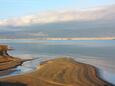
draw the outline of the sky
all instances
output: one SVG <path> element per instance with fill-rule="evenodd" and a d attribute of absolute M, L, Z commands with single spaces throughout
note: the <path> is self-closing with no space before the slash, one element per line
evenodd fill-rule
<path fill-rule="evenodd" d="M 44 36 L 55 37 L 111 37 L 115 36 L 115 11 L 115 0 L 0 0 L 0 37 L 3 38 L 14 38 L 14 34 L 15 36 L 15 38 L 24 38 L 28 37 L 33 38 Z"/>
<path fill-rule="evenodd" d="M 0 19 L 6 19 L 15 17 L 19 17 L 32 14 L 38 13 L 46 11 L 67 10 L 85 9 L 91 8 L 92 7 L 96 7 L 100 6 L 109 5 L 115 4 L 115 0 L 0 0 Z"/>

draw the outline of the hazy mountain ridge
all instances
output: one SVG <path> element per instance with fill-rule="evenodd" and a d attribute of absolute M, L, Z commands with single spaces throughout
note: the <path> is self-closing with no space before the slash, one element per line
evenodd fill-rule
<path fill-rule="evenodd" d="M 40 25 L 33 25 L 26 27 L 22 27 L 14 28 L 13 27 L 14 31 L 3 31 L 1 32 L 0 30 L 0 34 L 9 38 L 36 38 L 51 37 L 114 37 L 115 35 L 115 24 L 114 24 L 115 22 L 111 21 L 111 23 L 109 20 L 109 23 L 102 21 L 98 22 L 99 21 L 91 22 L 85 22 L 71 21 L 71 22 L 55 23 L 46 24 Z M 15 29 L 20 29 L 16 31 Z"/>

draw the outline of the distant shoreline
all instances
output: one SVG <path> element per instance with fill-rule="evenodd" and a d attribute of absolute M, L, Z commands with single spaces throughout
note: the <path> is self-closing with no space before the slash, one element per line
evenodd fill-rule
<path fill-rule="evenodd" d="M 82 37 L 68 38 L 60 38 L 56 37 L 58 38 L 50 37 L 52 38 L 26 38 L 28 39 L 24 38 L 19 38 L 15 39 L 17 38 L 13 39 L 5 39 L 1 38 L 0 40 L 115 40 L 115 37 Z"/>

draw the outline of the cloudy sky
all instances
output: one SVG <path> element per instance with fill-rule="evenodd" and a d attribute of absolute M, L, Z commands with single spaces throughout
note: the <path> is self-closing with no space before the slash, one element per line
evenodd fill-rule
<path fill-rule="evenodd" d="M 57 22 L 64 21 L 71 21 L 75 20 L 80 21 L 87 21 L 103 19 L 105 16 L 106 20 L 108 18 L 113 18 L 114 13 L 115 13 L 113 9 L 115 8 L 115 1 L 113 0 L 102 0 L 98 1 L 94 0 L 60 0 L 46 0 L 48 1 L 42 0 L 35 1 L 33 0 L 23 0 L 18 1 L 14 0 L 7 1 L 9 0 L 4 0 L 2 1 L 0 0 L 0 26 L 22 26 L 34 24 L 40 24 Z"/>
<path fill-rule="evenodd" d="M 96 37 L 115 36 L 115 24 L 114 26 L 115 20 L 115 10 L 114 12 L 115 6 L 115 0 L 0 0 L 0 38 L 26 38 L 45 37 L 43 36 L 48 37 Z"/>
<path fill-rule="evenodd" d="M 92 7 L 96 7 L 100 6 L 107 5 L 115 4 L 115 0 L 0 0 L 0 19 L 5 19 L 9 18 L 20 17 L 33 14 L 42 12 L 51 11 L 69 10 L 85 9 L 91 8 Z"/>

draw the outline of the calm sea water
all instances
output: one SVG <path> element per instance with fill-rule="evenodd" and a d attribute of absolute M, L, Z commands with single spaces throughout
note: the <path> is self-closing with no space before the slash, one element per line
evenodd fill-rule
<path fill-rule="evenodd" d="M 70 40 L 66 41 L 48 41 L 30 40 L 0 40 L 1 45 L 2 44 L 6 44 L 15 49 L 14 51 L 10 51 L 9 53 L 14 56 L 21 58 L 40 58 L 37 60 L 33 61 L 24 63 L 23 66 L 18 67 L 13 73 L 7 75 L 11 75 L 20 74 L 26 72 L 31 71 L 36 68 L 38 64 L 42 61 L 53 58 L 62 57 L 71 57 L 78 61 L 85 63 L 87 63 L 93 65 L 99 69 L 100 71 L 101 78 L 103 78 L 108 81 L 114 84 L 115 84 L 115 40 L 104 40 L 98 41 L 100 40 L 92 41 L 94 40 L 88 41 L 74 41 Z"/>

